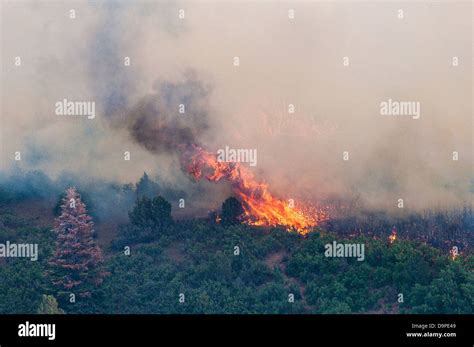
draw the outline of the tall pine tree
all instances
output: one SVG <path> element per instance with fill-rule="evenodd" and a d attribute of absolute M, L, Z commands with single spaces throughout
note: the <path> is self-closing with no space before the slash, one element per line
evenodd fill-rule
<path fill-rule="evenodd" d="M 66 195 L 63 199 L 61 207 L 61 215 L 55 219 L 56 247 L 52 258 L 50 262 L 52 269 L 50 272 L 53 284 L 59 287 L 61 291 L 72 292 L 82 297 L 89 297 L 94 286 L 100 285 L 107 274 L 102 268 L 103 258 L 100 248 L 95 243 L 93 237 L 93 224 L 92 219 L 87 213 L 86 207 L 75 188 L 70 188 L 66 190 Z"/>

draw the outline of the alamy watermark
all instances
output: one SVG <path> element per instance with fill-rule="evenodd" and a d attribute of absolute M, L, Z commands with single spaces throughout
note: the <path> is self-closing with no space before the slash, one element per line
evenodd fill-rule
<path fill-rule="evenodd" d="M 0 243 L 0 257 L 17 257 L 30 258 L 31 261 L 37 261 L 38 257 L 38 244 L 14 243 L 10 243 L 10 241 L 6 241 L 6 243 Z"/>
<path fill-rule="evenodd" d="M 18 337 L 46 337 L 50 340 L 55 340 L 55 324 L 53 323 L 37 324 L 39 323 L 31 323 L 27 320 L 25 323 L 18 326 Z"/>
<path fill-rule="evenodd" d="M 257 166 L 257 149 L 232 149 L 227 146 L 223 149 L 219 149 L 217 152 L 217 162 L 234 162 L 249 163 L 250 166 Z"/>
<path fill-rule="evenodd" d="M 88 119 L 94 119 L 96 115 L 95 108 L 95 101 L 71 101 L 64 99 L 55 103 L 55 111 L 56 115 L 67 116 L 87 116 Z"/>
<path fill-rule="evenodd" d="M 397 116 L 410 116 L 414 119 L 419 119 L 421 115 L 421 106 L 420 102 L 416 101 L 395 101 L 389 98 L 387 101 L 382 101 L 380 104 L 380 115 Z"/>
<path fill-rule="evenodd" d="M 333 240 L 333 244 L 329 243 L 325 245 L 325 253 L 324 253 L 326 257 L 340 257 L 345 258 L 352 257 L 357 258 L 357 261 L 363 261 L 365 258 L 365 245 L 362 243 L 339 243 Z"/>

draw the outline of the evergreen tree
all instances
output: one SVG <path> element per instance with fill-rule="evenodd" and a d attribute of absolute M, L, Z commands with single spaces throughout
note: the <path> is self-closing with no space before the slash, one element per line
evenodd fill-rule
<path fill-rule="evenodd" d="M 37 311 L 38 314 L 64 314 L 63 310 L 59 308 L 58 303 L 54 297 L 55 296 L 49 295 L 43 295 L 39 307 Z"/>
<path fill-rule="evenodd" d="M 234 197 L 228 197 L 222 205 L 222 213 L 221 217 L 223 225 L 229 225 L 240 224 L 242 216 L 244 212 L 242 205 L 239 200 Z"/>
<path fill-rule="evenodd" d="M 82 297 L 87 297 L 91 295 L 91 287 L 100 285 L 107 274 L 102 268 L 103 259 L 101 250 L 95 243 L 93 239 L 93 224 L 92 219 L 87 213 L 86 207 L 75 188 L 69 188 L 66 192 L 61 209 L 61 215 L 55 219 L 56 247 L 53 256 L 50 262 L 52 269 L 50 272 L 53 284 L 57 286 L 62 290 L 78 293 Z"/>
<path fill-rule="evenodd" d="M 159 193 L 159 188 L 158 184 L 150 179 L 146 172 L 145 171 L 142 177 L 141 177 L 139 181 L 136 185 L 136 192 L 137 198 L 140 198 L 144 196 L 150 198 L 151 198 L 155 196 Z"/>
<path fill-rule="evenodd" d="M 130 220 L 133 225 L 141 227 L 161 227 L 169 225 L 172 221 L 171 212 L 171 204 L 160 196 L 150 199 L 145 196 L 141 196 L 137 201 L 133 211 L 129 213 Z"/>

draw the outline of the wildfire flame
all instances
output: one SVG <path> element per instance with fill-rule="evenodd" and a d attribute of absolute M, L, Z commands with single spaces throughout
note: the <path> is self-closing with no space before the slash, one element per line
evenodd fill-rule
<path fill-rule="evenodd" d="M 287 201 L 274 197 L 269 191 L 266 183 L 256 181 L 253 174 L 248 168 L 233 162 L 221 162 L 217 160 L 217 156 L 198 146 L 193 145 L 185 150 L 183 166 L 197 180 L 204 178 L 212 182 L 217 182 L 223 179 L 230 181 L 232 186 L 233 192 L 242 203 L 245 213 L 245 218 L 244 222 L 251 225 L 274 226 L 283 226 L 290 230 L 295 230 L 302 234 L 306 234 L 315 226 L 322 221 L 328 218 L 327 213 L 322 210 L 314 208 L 300 208 L 292 207 Z"/>
<path fill-rule="evenodd" d="M 392 235 L 389 235 L 388 239 L 390 244 L 393 244 L 397 239 L 397 232 L 395 228 L 393 228 L 391 234 Z"/>

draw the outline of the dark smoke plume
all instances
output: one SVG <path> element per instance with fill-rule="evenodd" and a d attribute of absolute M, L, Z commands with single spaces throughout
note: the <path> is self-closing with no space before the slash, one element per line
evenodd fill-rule
<path fill-rule="evenodd" d="M 198 80 L 194 72 L 187 72 L 184 81 L 175 83 L 164 81 L 157 81 L 154 86 L 155 93 L 144 97 L 121 117 L 120 123 L 126 127 L 133 140 L 148 150 L 154 153 L 174 153 L 183 148 L 199 143 L 198 138 L 208 129 L 209 109 L 208 97 L 211 91 L 211 87 Z"/>

